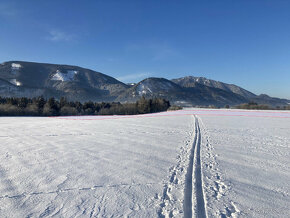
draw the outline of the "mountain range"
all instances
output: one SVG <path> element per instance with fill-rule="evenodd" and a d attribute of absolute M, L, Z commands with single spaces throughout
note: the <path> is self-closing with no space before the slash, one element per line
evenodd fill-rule
<path fill-rule="evenodd" d="M 52 97 L 59 98 L 63 96 L 69 100 L 78 101 L 107 101 L 133 102 L 144 96 L 149 98 L 160 97 L 167 99 L 173 104 L 184 106 L 204 106 L 213 105 L 218 106 L 231 105 L 235 105 L 252 101 L 262 104 L 267 104 L 273 106 L 281 106 L 289 104 L 290 100 L 270 97 L 264 94 L 260 95 L 255 94 L 238 86 L 208 79 L 203 77 L 197 77 L 189 76 L 170 80 L 163 78 L 148 78 L 143 80 L 136 84 L 131 85 L 125 84 L 110 76 L 88 69 L 76 66 L 16 61 L 11 61 L 0 64 L 0 97 L 34 97 L 43 96 L 46 98 Z"/>

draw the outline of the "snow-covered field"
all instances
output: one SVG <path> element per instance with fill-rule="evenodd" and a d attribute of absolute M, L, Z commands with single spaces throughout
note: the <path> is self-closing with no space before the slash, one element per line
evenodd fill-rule
<path fill-rule="evenodd" d="M 165 217 L 290 217 L 290 133 L 290 111 L 255 111 L 187 109 L 181 111 L 135 116 L 92 116 L 47 118 L 25 117 L 0 117 L 0 161 L 0 217 Z"/>

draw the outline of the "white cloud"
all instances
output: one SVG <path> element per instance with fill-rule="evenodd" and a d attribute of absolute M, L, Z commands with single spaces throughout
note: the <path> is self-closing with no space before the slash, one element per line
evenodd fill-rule
<path fill-rule="evenodd" d="M 74 36 L 74 35 L 66 33 L 62 31 L 56 30 L 53 30 L 49 31 L 49 36 L 45 39 L 56 42 L 61 41 L 73 41 L 75 37 Z"/>
<path fill-rule="evenodd" d="M 153 74 L 151 73 L 147 72 L 149 73 L 142 73 L 130 74 L 118 77 L 117 79 L 123 82 L 129 83 L 130 82 L 139 82 L 141 80 L 151 76 Z"/>

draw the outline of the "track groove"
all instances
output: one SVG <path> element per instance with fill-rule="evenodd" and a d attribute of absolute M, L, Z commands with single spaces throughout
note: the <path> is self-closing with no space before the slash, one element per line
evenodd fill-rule
<path fill-rule="evenodd" d="M 201 160 L 200 154 L 201 140 L 201 133 L 198 118 L 194 115 L 194 125 L 195 123 L 194 131 L 194 135 L 193 144 L 190 153 L 189 160 L 189 164 L 187 170 L 185 185 L 184 196 L 184 217 L 187 218 L 196 217 L 201 218 L 205 218 L 206 214 L 204 198 L 202 184 Z"/>

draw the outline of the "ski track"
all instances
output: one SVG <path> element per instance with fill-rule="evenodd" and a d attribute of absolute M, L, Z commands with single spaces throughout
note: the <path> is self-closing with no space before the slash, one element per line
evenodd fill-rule
<path fill-rule="evenodd" d="M 168 184 L 165 184 L 162 196 L 157 198 L 161 199 L 160 207 L 161 208 L 158 212 L 158 217 L 183 217 L 188 218 L 195 217 L 202 218 L 207 217 L 206 213 L 206 209 L 204 197 L 202 176 L 201 161 L 201 133 L 199 125 L 199 119 L 197 116 L 193 116 L 193 120 L 191 128 L 193 130 L 189 135 L 191 136 L 191 140 L 186 142 L 184 147 L 181 147 L 181 154 L 177 156 L 178 164 L 170 169 L 170 173 L 169 180 Z M 183 199 L 181 203 L 184 211 L 178 211 L 176 203 L 181 200 L 177 198 L 175 192 L 177 188 L 183 190 Z M 182 177 L 183 181 L 180 181 Z"/>
<path fill-rule="evenodd" d="M 189 138 L 180 149 L 180 153 L 177 157 L 177 165 L 170 168 L 169 172 L 168 182 L 164 184 L 163 193 L 159 196 L 156 197 L 160 202 L 159 206 L 158 217 L 162 217 L 166 218 L 173 217 L 181 217 L 190 218 L 195 217 L 199 218 L 216 217 L 220 217 L 224 218 L 231 217 L 238 217 L 240 212 L 236 205 L 236 203 L 231 201 L 226 195 L 230 191 L 231 187 L 224 181 L 222 174 L 219 169 L 219 165 L 213 152 L 213 147 L 210 143 L 209 136 L 202 121 L 198 116 L 194 115 L 190 126 L 191 132 L 187 133 Z M 207 208 L 212 212 L 208 213 Z M 180 195 L 177 194 L 182 191 Z"/>
<path fill-rule="evenodd" d="M 194 212 L 197 217 L 206 217 L 205 203 L 204 199 L 203 186 L 202 176 L 201 165 L 201 157 L 200 153 L 201 145 L 201 132 L 200 130 L 198 118 L 196 118 L 196 133 L 198 138 L 195 146 L 194 163 L 194 173 L 195 183 L 194 181 L 195 187 L 195 199 L 196 201 L 195 206 L 195 210 Z"/>
<path fill-rule="evenodd" d="M 201 146 L 201 133 L 198 119 L 195 115 L 194 120 L 195 125 L 194 132 L 194 137 L 193 144 L 191 150 L 189 164 L 187 171 L 186 178 L 184 193 L 184 218 L 198 217 L 202 218 L 206 217 L 205 204 L 204 199 L 201 166 L 200 148 Z"/>

